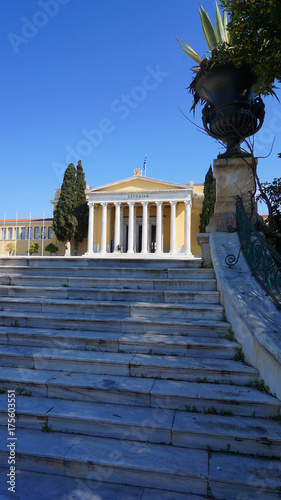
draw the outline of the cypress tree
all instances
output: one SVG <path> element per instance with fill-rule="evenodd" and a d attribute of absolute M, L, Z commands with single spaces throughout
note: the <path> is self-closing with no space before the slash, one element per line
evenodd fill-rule
<path fill-rule="evenodd" d="M 75 255 L 77 255 L 79 245 L 87 235 L 88 229 L 88 216 L 89 212 L 87 202 L 85 191 L 86 187 L 85 176 L 81 162 L 79 159 L 76 171 L 76 206 L 75 215 L 77 220 L 77 224 L 74 237 L 75 239 Z"/>
<path fill-rule="evenodd" d="M 75 235 L 77 224 L 77 219 L 75 214 L 76 206 L 76 170 L 74 164 L 70 163 L 65 171 L 64 177 L 58 202 L 54 210 L 52 227 L 59 241 L 65 241 L 66 249 L 65 255 L 70 255 L 70 241 Z"/>
<path fill-rule="evenodd" d="M 204 186 L 204 198 L 202 208 L 202 212 L 200 215 L 200 221 L 199 232 L 204 233 L 212 215 L 214 214 L 214 207 L 216 199 L 216 182 L 213 176 L 212 168 L 210 164 L 210 167 L 205 177 Z"/>

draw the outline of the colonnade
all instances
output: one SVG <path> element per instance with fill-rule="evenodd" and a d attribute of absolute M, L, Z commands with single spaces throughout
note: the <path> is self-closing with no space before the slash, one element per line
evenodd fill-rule
<path fill-rule="evenodd" d="M 176 208 L 178 203 L 183 201 L 185 205 L 185 218 L 184 231 L 185 235 L 184 242 L 184 254 L 191 255 L 191 239 L 190 235 L 191 227 L 191 200 L 173 200 L 171 201 L 156 201 L 152 203 L 148 201 L 129 201 L 123 202 L 119 201 L 111 202 L 88 202 L 89 208 L 88 246 L 87 255 L 93 254 L 94 238 L 94 212 L 95 206 L 102 205 L 101 243 L 100 254 L 107 254 L 106 242 L 107 232 L 107 213 L 109 207 L 115 206 L 114 239 L 114 253 L 118 252 L 118 245 L 120 244 L 121 232 L 121 221 L 123 218 L 122 210 L 126 205 L 129 206 L 128 231 L 128 254 L 133 254 L 135 246 L 135 210 L 136 206 L 142 205 L 142 229 L 141 254 L 148 254 L 148 238 L 149 216 L 149 205 L 156 205 L 156 254 L 163 254 L 163 205 L 169 203 L 170 207 L 170 254 L 174 254 L 177 252 L 176 243 Z"/>

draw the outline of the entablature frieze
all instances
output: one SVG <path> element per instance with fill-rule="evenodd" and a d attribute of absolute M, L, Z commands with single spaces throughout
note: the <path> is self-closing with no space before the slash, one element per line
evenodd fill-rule
<path fill-rule="evenodd" d="M 113 193 L 112 192 L 94 193 L 90 193 L 88 203 L 100 204 L 104 203 L 113 204 L 118 202 L 121 203 L 128 204 L 131 202 L 140 202 L 146 201 L 150 204 L 155 202 L 160 201 L 164 203 L 168 203 L 172 201 L 181 202 L 191 201 L 193 192 L 190 190 L 168 190 L 164 192 L 151 191 L 145 192 L 128 192 L 130 191 Z"/>

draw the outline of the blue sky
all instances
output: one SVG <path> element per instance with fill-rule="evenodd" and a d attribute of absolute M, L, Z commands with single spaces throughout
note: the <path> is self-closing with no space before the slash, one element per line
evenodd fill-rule
<path fill-rule="evenodd" d="M 181 114 L 180 109 L 193 121 L 193 115 L 189 111 L 193 99 L 186 89 L 190 82 L 192 62 L 178 47 L 175 36 L 181 37 L 202 56 L 206 49 L 198 12 L 200 2 L 184 0 L 10 0 L 2 3 L 0 24 L 2 75 L 0 136 L 1 140 L 1 189 L 0 218 L 14 218 L 17 212 L 20 218 L 31 217 L 53 216 L 50 201 L 54 196 L 54 189 L 61 186 L 64 170 L 69 163 L 81 159 L 88 185 L 95 186 L 131 176 L 135 168 L 142 165 L 147 152 L 147 176 L 177 182 L 203 182 L 207 170 L 221 148 L 216 141 L 203 134 Z M 266 100 L 266 117 L 264 126 L 256 136 L 256 156 L 267 156 L 274 138 L 275 142 L 271 157 L 259 160 L 260 180 L 271 180 L 280 176 L 281 160 L 276 157 L 281 150 L 281 105 L 270 96 Z M 202 4 L 214 22 L 215 1 L 202 0 Z M 201 108 L 197 107 L 195 119 L 196 125 L 201 126 Z"/>

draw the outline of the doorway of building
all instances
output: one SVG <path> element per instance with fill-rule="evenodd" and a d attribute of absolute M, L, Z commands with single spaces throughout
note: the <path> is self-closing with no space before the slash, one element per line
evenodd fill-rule
<path fill-rule="evenodd" d="M 156 225 L 152 225 L 151 228 L 151 253 L 155 253 L 156 249 Z"/>
<path fill-rule="evenodd" d="M 123 253 L 127 253 L 128 249 L 128 225 L 124 225 L 123 234 L 123 246 L 122 251 Z"/>
<path fill-rule="evenodd" d="M 139 225 L 138 228 L 138 232 L 137 247 L 136 251 L 137 253 L 141 253 L 142 247 L 142 225 Z"/>

